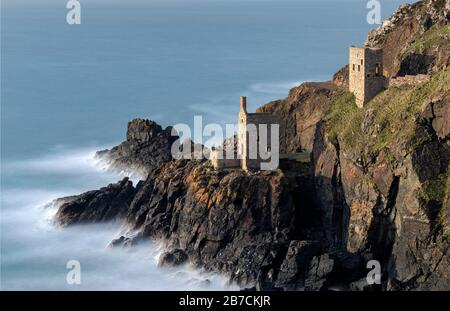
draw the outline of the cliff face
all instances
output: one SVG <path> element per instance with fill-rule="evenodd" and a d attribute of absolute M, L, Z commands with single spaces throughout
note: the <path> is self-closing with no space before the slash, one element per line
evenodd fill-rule
<path fill-rule="evenodd" d="M 433 74 L 432 81 L 422 86 L 401 89 L 391 88 L 380 95 L 362 111 L 355 107 L 353 96 L 345 91 L 348 87 L 348 65 L 334 75 L 332 83 L 338 88 L 321 96 L 317 96 L 317 89 L 305 84 L 292 90 L 287 99 L 270 103 L 260 110 L 277 114 L 289 128 L 285 134 L 286 149 L 291 152 L 300 146 L 313 152 L 313 164 L 315 184 L 316 202 L 322 212 L 322 227 L 328 243 L 338 249 L 346 250 L 353 254 L 359 254 L 364 260 L 377 259 L 382 263 L 384 289 L 450 289 L 448 246 L 450 205 L 448 194 L 450 186 L 449 173 L 449 144 L 450 108 L 448 88 L 450 84 L 448 65 L 450 56 L 449 15 L 450 1 L 424 1 L 411 5 L 404 5 L 377 29 L 370 32 L 366 44 L 372 47 L 383 47 L 385 54 L 384 58 L 386 74 L 390 76 L 423 73 Z M 293 94 L 303 94 L 296 98 Z M 306 127 L 310 131 L 301 130 Z"/>
<path fill-rule="evenodd" d="M 382 23 L 379 27 L 370 32 L 366 41 L 366 45 L 372 47 L 380 47 L 384 49 L 384 68 L 388 76 L 436 72 L 444 67 L 449 63 L 450 51 L 449 47 L 450 37 L 448 22 L 450 19 L 450 1 L 446 0 L 425 0 L 412 4 L 404 4 L 388 19 Z"/>
<path fill-rule="evenodd" d="M 313 152 L 314 171 L 317 195 L 323 214 L 324 229 L 328 238 L 337 246 L 359 254 L 367 260 L 376 259 L 382 262 L 386 289 L 450 289 L 448 229 L 450 205 L 448 196 L 449 188 L 450 151 L 448 123 L 450 119 L 450 71 L 446 70 L 436 74 L 430 82 L 420 87 L 404 89 L 390 88 L 361 110 L 355 107 L 353 96 L 344 92 L 332 100 L 330 112 L 321 123 L 317 134 Z M 429 112 L 437 110 L 438 114 Z"/>
<path fill-rule="evenodd" d="M 312 163 L 283 162 L 276 172 L 248 174 L 239 170 L 216 171 L 205 161 L 172 160 L 169 149 L 173 141 L 169 129 L 164 130 L 150 120 L 135 120 L 129 123 L 127 141 L 109 151 L 98 153 L 111 161 L 113 168 L 142 169 L 149 175 L 134 188 L 127 179 L 96 191 L 65 199 L 57 215 L 60 225 L 120 219 L 128 226 L 130 233 L 112 242 L 112 246 L 131 245 L 146 237 L 166 241 L 167 252 L 161 258 L 161 264 L 180 264 L 186 261 L 208 270 L 226 273 L 239 284 L 260 289 L 313 290 L 340 288 L 352 290 L 376 289 L 399 290 L 450 290 L 450 263 L 449 252 L 450 230 L 450 70 L 448 66 L 448 1 L 424 1 L 413 5 L 402 6 L 390 20 L 369 34 L 368 45 L 385 47 L 386 71 L 391 75 L 426 71 L 432 74 L 431 80 L 423 85 L 387 89 L 362 109 L 356 107 L 353 95 L 348 93 L 348 66 L 335 74 L 332 81 L 321 83 L 306 83 L 291 90 L 288 97 L 265 105 L 258 110 L 278 115 L 284 125 L 280 132 L 281 153 L 289 153 L 305 149 L 312 152 Z M 366 263 L 371 259 L 379 260 L 382 270 L 382 285 L 368 286 Z M 421 57 L 430 60 L 424 63 L 412 61 Z"/>
<path fill-rule="evenodd" d="M 305 83 L 295 88 L 291 89 L 287 98 L 269 103 L 258 109 L 257 112 L 267 112 L 275 114 L 279 116 L 281 120 L 280 137 L 280 153 L 289 153 L 304 150 L 312 150 L 316 130 L 316 126 L 321 119 L 328 108 L 328 104 L 332 96 L 338 88 L 330 82 L 323 82 L 321 83 Z"/>
<path fill-rule="evenodd" d="M 181 161 L 175 161 L 163 166 L 145 181 L 143 187 L 131 204 L 128 216 L 128 223 L 135 229 L 139 230 L 141 236 L 165 240 L 169 250 L 182 249 L 195 265 L 211 270 L 230 273 L 235 281 L 245 284 L 256 280 L 263 261 L 269 267 L 285 249 L 293 230 L 294 220 L 292 216 L 295 212 L 291 190 L 287 178 L 280 172 L 274 172 L 270 174 L 249 176 L 240 171 L 215 172 L 208 162 L 201 163 Z M 270 252 L 274 252 L 274 258 L 268 258 Z"/>
<path fill-rule="evenodd" d="M 365 46 L 383 49 L 384 76 L 389 77 L 422 74 L 431 74 L 445 68 L 450 62 L 450 29 L 448 23 L 450 19 L 450 0 L 425 0 L 410 4 L 402 4 L 395 13 L 378 27 L 370 31 L 365 42 Z M 332 83 L 340 87 L 348 88 L 348 65 L 338 71 L 334 76 Z"/>
<path fill-rule="evenodd" d="M 339 88 L 314 103 L 301 97 L 297 102 L 289 99 L 264 106 L 264 111 L 279 114 L 288 125 L 293 116 L 319 108 L 319 118 L 299 118 L 298 123 L 308 124 L 312 131 L 307 135 L 313 142 L 304 145 L 306 149 L 312 149 L 316 197 L 316 201 L 322 212 L 322 221 L 324 233 L 329 244 L 338 249 L 346 250 L 353 254 L 358 254 L 365 260 L 376 259 L 382 262 L 384 289 L 450 289 L 450 283 L 448 271 L 450 266 L 448 251 L 449 219 L 449 133 L 450 115 L 449 90 L 450 80 L 447 66 L 449 62 L 448 1 L 425 1 L 410 5 L 404 5 L 386 22 L 368 35 L 367 45 L 374 47 L 383 47 L 385 52 L 385 68 L 389 76 L 422 73 L 433 74 L 432 81 L 422 86 L 400 89 L 394 88 L 388 89 L 362 110 L 355 107 L 353 96 L 345 91 L 348 86 L 348 66 L 342 69 L 334 75 L 332 83 Z M 291 130 L 291 141 L 298 141 L 305 137 L 304 132 Z M 306 84 L 290 91 L 306 88 Z"/>

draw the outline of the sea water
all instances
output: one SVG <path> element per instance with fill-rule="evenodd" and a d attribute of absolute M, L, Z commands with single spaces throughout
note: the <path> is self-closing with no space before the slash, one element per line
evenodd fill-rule
<path fill-rule="evenodd" d="M 51 204 L 54 199 L 102 187 L 123 177 L 104 171 L 92 159 L 96 150 L 113 146 L 124 139 L 127 122 L 135 117 L 149 118 L 165 126 L 181 123 L 192 124 L 194 115 L 202 115 L 204 123 L 224 124 L 235 121 L 241 95 L 248 96 L 248 109 L 252 111 L 270 100 L 286 97 L 288 90 L 304 81 L 330 80 L 333 73 L 347 62 L 349 44 L 363 44 L 368 30 L 376 26 L 367 24 L 367 0 L 170 0 L 136 1 L 81 0 L 81 25 L 67 25 L 66 20 L 66 0 L 2 0 L 1 16 L 1 289 L 48 290 L 134 290 L 231 289 L 225 277 L 194 270 L 188 266 L 170 269 L 157 268 L 157 258 L 162 249 L 156 240 L 132 249 L 108 250 L 107 244 L 121 233 L 120 224 L 88 225 L 62 229 L 54 225 L 52 217 L 58 207 Z M 81 284 L 68 284 L 67 279 L 67 263 L 73 259 L 80 263 Z M 383 18 L 388 17 L 402 1 L 381 1 Z"/>

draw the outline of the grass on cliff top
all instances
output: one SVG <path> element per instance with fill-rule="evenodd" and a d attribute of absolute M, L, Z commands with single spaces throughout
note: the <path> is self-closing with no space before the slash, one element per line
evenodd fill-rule
<path fill-rule="evenodd" d="M 449 41 L 450 33 L 450 25 L 433 25 L 432 27 L 414 41 L 402 55 L 401 58 L 404 59 L 408 55 L 412 53 L 422 53 L 423 51 L 433 49 L 437 47 L 441 47 L 450 46 L 450 39 Z"/>
<path fill-rule="evenodd" d="M 402 142 L 407 143 L 410 151 L 427 141 L 427 137 L 415 135 L 417 123 L 415 116 L 420 110 L 423 104 L 434 95 L 450 92 L 450 67 L 433 75 L 430 81 L 418 87 L 402 88 L 391 87 L 378 95 L 362 109 L 356 107 L 354 95 L 344 90 L 333 97 L 328 113 L 325 118 L 327 132 L 332 142 L 338 142 L 349 146 L 365 155 L 377 155 L 383 150 L 390 156 L 389 147 Z M 363 131 L 363 123 L 369 123 L 370 133 Z"/>

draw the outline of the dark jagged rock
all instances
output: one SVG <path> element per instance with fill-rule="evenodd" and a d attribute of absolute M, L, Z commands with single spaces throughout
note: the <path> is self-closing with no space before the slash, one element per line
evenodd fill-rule
<path fill-rule="evenodd" d="M 253 284 L 261 288 L 272 289 L 277 276 L 277 272 L 284 258 L 291 239 L 297 235 L 307 236 L 307 233 L 297 230 L 295 202 L 301 202 L 301 198 L 312 197 L 308 187 L 295 187 L 291 177 L 284 176 L 283 171 L 249 174 L 239 170 L 223 171 L 215 171 L 208 161 L 175 160 L 164 164 L 150 174 L 146 181 L 140 182 L 119 208 L 113 210 L 119 212 L 115 217 L 126 219 L 126 224 L 135 235 L 131 238 L 123 236 L 110 243 L 110 247 L 134 245 L 138 239 L 151 238 L 165 241 L 167 248 L 173 250 L 163 254 L 160 259 L 161 265 L 176 265 L 184 263 L 187 259 L 196 266 L 208 270 L 226 273 L 236 282 L 243 285 Z M 109 205 L 113 202 L 118 191 L 111 191 L 124 186 L 125 179 L 120 186 L 114 185 L 76 197 L 73 201 L 62 206 L 57 215 L 57 220 L 64 225 L 80 222 L 108 220 L 98 215 L 110 210 Z M 311 199 L 303 200 L 300 215 L 310 215 L 306 211 L 313 210 Z M 300 182 L 307 179 L 308 170 L 301 169 L 299 173 Z M 298 188 L 305 193 L 297 193 Z M 309 220 L 301 219 L 302 223 Z"/>
<path fill-rule="evenodd" d="M 276 281 L 276 287 L 280 287 L 289 290 L 293 290 L 304 289 L 306 286 L 306 280 L 308 277 L 309 271 L 309 267 L 315 257 L 320 255 L 323 248 L 320 242 L 316 241 L 298 241 L 295 240 L 291 241 L 286 255 L 280 267 Z"/>
<path fill-rule="evenodd" d="M 218 172 L 214 170 L 209 163 L 192 161 L 174 161 L 164 165 L 157 171 L 150 175 L 131 205 L 128 218 L 132 227 L 144 236 L 165 240 L 171 249 L 181 249 L 185 251 L 193 264 L 211 270 L 226 272 L 232 275 L 234 280 L 243 284 L 254 282 L 258 278 L 259 269 L 269 253 L 274 250 L 274 244 L 287 245 L 294 224 L 293 213 L 293 201 L 288 182 L 281 172 L 263 174 L 249 175 L 241 171 Z"/>
<path fill-rule="evenodd" d="M 404 57 L 400 65 L 399 70 L 396 75 L 398 76 L 413 75 L 424 74 L 428 74 L 435 62 L 435 57 L 431 55 L 427 55 L 414 53 L 411 53 Z"/>
<path fill-rule="evenodd" d="M 159 125 L 153 121 L 141 119 L 135 119 L 128 123 L 127 140 L 119 145 L 109 150 L 104 150 L 97 152 L 96 157 L 109 164 L 109 169 L 119 172 L 123 171 L 137 173 L 145 178 L 148 173 L 158 168 L 161 164 L 172 160 L 171 148 L 174 141 L 179 138 L 171 126 L 164 129 Z"/>
<path fill-rule="evenodd" d="M 137 245 L 139 241 L 139 238 L 135 236 L 134 237 L 124 236 L 120 236 L 120 237 L 113 240 L 108 244 L 108 248 L 112 248 L 111 249 L 118 247 L 122 247 L 125 248 L 132 247 Z"/>
<path fill-rule="evenodd" d="M 311 261 L 307 271 L 307 275 L 305 279 L 305 289 L 309 291 L 316 291 L 323 290 L 327 289 L 327 278 L 334 268 L 334 259 L 327 253 L 326 253 L 319 256 L 315 256 Z"/>
<path fill-rule="evenodd" d="M 76 224 L 80 224 L 104 222 L 123 219 L 126 215 L 127 211 L 136 191 L 131 182 L 125 177 L 123 180 L 115 184 L 111 184 L 106 187 L 94 191 L 90 191 L 79 195 L 70 197 L 67 202 L 61 205 L 56 215 L 56 220 L 59 225 L 66 226 Z"/>
<path fill-rule="evenodd" d="M 450 106 L 449 104 L 450 100 L 448 97 L 446 98 L 441 95 L 436 98 L 433 98 L 431 102 L 424 106 L 424 116 L 427 120 L 433 129 L 439 139 L 446 142 L 450 147 L 450 124 L 449 120 L 450 112 Z"/>
<path fill-rule="evenodd" d="M 163 254 L 160 262 L 164 264 L 177 264 L 185 261 L 184 253 L 188 256 L 191 263 L 205 269 L 230 274 L 233 281 L 246 286 L 254 284 L 257 288 L 274 290 L 280 266 L 283 262 L 292 239 L 296 236 L 311 237 L 320 237 L 320 233 L 314 232 L 308 234 L 301 230 L 296 230 L 300 223 L 315 223 L 309 210 L 315 210 L 311 199 L 301 201 L 311 195 L 309 187 L 295 187 L 292 180 L 279 171 L 253 174 L 249 174 L 239 170 L 223 171 L 215 171 L 208 162 L 177 160 L 163 165 L 149 176 L 143 183 L 130 206 L 127 218 L 128 226 L 141 237 L 149 237 L 165 241 L 167 248 L 177 250 Z M 313 271 L 303 270 L 310 284 L 304 288 L 317 288 L 323 285 L 330 270 L 324 267 L 326 260 L 320 256 L 326 251 L 317 245 L 324 245 L 324 241 L 311 244 L 318 261 L 310 267 Z M 301 211 L 296 211 L 295 202 L 303 202 L 298 207 Z M 309 174 L 301 169 L 298 174 Z M 301 215 L 306 219 L 299 219 L 296 215 Z"/>
<path fill-rule="evenodd" d="M 178 266 L 183 264 L 187 262 L 188 258 L 188 255 L 183 250 L 179 249 L 175 249 L 175 250 L 163 253 L 160 257 L 159 260 L 159 266 Z"/>

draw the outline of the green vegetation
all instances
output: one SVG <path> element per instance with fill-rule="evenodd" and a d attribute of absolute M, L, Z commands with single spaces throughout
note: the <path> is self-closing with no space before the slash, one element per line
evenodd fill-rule
<path fill-rule="evenodd" d="M 433 201 L 443 203 L 445 200 L 448 192 L 447 183 L 450 166 L 446 173 L 439 175 L 436 179 L 432 180 L 425 181 L 422 185 L 422 194 L 423 198 L 429 201 Z"/>
<path fill-rule="evenodd" d="M 402 55 L 401 58 L 404 59 L 408 55 L 412 53 L 423 53 L 424 51 L 434 49 L 438 47 L 443 48 L 447 45 L 450 49 L 450 29 L 449 25 L 434 25 L 427 31 L 421 36 L 416 39 L 408 48 Z"/>
<path fill-rule="evenodd" d="M 448 191 L 447 186 L 448 172 L 444 174 L 439 175 L 437 179 L 427 181 L 422 184 L 422 195 L 425 199 L 429 201 L 433 201 L 441 203 L 443 203 L 446 197 L 447 191 Z"/>
<path fill-rule="evenodd" d="M 375 156 L 382 152 L 391 163 L 397 162 L 396 155 L 399 150 L 398 146 L 406 146 L 407 151 L 411 152 L 422 146 L 433 137 L 421 126 L 420 111 L 423 105 L 436 95 L 442 95 L 450 92 L 450 67 L 433 75 L 430 81 L 420 86 L 405 88 L 391 87 L 378 95 L 362 109 L 356 106 L 353 94 L 343 91 L 336 95 L 332 100 L 325 119 L 328 136 L 332 142 L 347 146 L 367 159 L 371 156 Z M 446 173 L 440 175 L 435 179 L 424 182 L 420 192 L 421 197 L 428 202 L 433 201 L 441 206 L 437 221 L 436 229 L 442 232 L 442 238 L 450 239 L 450 211 L 446 210 L 450 194 L 450 164 Z"/>
<path fill-rule="evenodd" d="M 376 155 L 383 151 L 392 163 L 395 159 L 395 155 L 392 151 L 392 147 L 404 142 L 411 151 L 421 146 L 431 138 L 427 132 L 417 134 L 417 121 L 415 116 L 420 110 L 422 105 L 435 94 L 441 94 L 445 92 L 450 92 L 450 67 L 435 74 L 430 81 L 418 87 L 402 88 L 391 87 L 378 95 L 361 110 L 356 106 L 353 94 L 343 91 L 336 95 L 332 100 L 329 110 L 325 119 L 329 138 L 334 142 L 338 141 L 351 147 L 355 150 L 367 155 Z M 364 133 L 363 126 L 364 117 L 370 115 L 370 133 Z"/>
<path fill-rule="evenodd" d="M 298 152 L 296 153 L 284 154 L 280 154 L 280 160 L 290 160 L 305 163 L 309 163 L 311 160 L 311 152 Z"/>
<path fill-rule="evenodd" d="M 435 179 L 426 181 L 422 184 L 420 193 L 419 194 L 425 201 L 430 202 L 432 201 L 436 203 L 440 206 L 438 217 L 435 228 L 438 232 L 442 232 L 442 238 L 446 239 L 450 237 L 450 211 L 447 209 L 449 197 L 450 179 L 450 164 L 449 164 L 445 173 L 441 174 Z"/>
<path fill-rule="evenodd" d="M 356 135 L 361 134 L 359 129 L 362 118 L 360 110 L 356 105 L 354 96 L 351 92 L 343 91 L 333 97 L 327 116 L 325 118 L 327 125 L 327 130 L 330 138 L 333 143 L 337 142 L 339 136 L 343 134 L 352 134 Z"/>
<path fill-rule="evenodd" d="M 450 224 L 445 230 L 444 228 L 443 239 L 447 240 L 450 239 Z"/>

